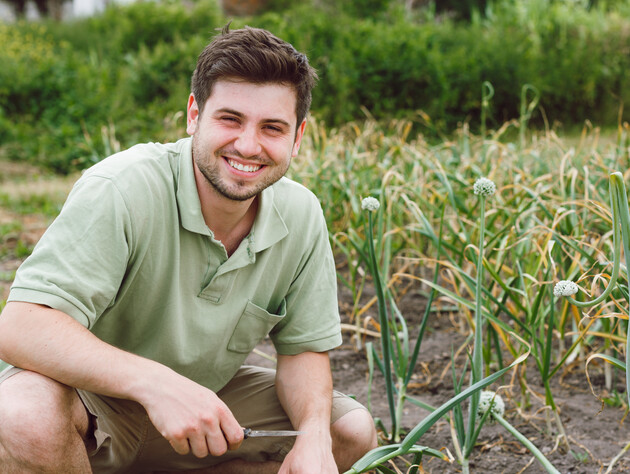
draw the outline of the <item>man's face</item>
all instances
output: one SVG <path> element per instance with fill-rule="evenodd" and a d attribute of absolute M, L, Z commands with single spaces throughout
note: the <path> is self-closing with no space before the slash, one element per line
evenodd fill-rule
<path fill-rule="evenodd" d="M 207 181 L 219 194 L 231 200 L 244 201 L 254 197 L 267 187 L 279 180 L 286 172 L 293 156 L 297 156 L 306 121 L 299 124 L 296 134 L 296 94 L 291 87 L 274 83 L 256 84 L 223 80 L 215 84 L 211 95 L 207 100 L 201 114 L 193 95 L 188 100 L 187 133 L 193 136 L 193 158 L 196 165 Z"/>

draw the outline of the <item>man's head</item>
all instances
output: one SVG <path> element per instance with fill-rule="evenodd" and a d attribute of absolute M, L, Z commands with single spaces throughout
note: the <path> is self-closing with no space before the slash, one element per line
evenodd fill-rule
<path fill-rule="evenodd" d="M 317 79 L 316 71 L 309 65 L 307 57 L 296 50 L 293 46 L 262 29 L 246 27 L 242 29 L 229 31 L 229 23 L 212 41 L 200 55 L 191 82 L 191 91 L 202 113 L 205 102 L 212 93 L 214 84 L 220 80 L 237 80 L 255 84 L 278 83 L 290 86 L 296 92 L 296 116 L 298 125 L 305 119 L 311 104 L 312 90 Z"/>

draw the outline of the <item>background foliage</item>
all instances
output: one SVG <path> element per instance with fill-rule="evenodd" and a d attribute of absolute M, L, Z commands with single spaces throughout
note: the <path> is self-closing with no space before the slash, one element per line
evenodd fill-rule
<path fill-rule="evenodd" d="M 288 0 L 271 1 L 269 11 L 256 17 L 234 19 L 236 28 L 246 24 L 267 28 L 307 53 L 321 75 L 313 105 L 313 114 L 329 128 L 371 116 L 377 119 L 407 118 L 429 136 L 448 134 L 465 121 L 476 131 L 479 127 L 482 83 L 489 81 L 496 91 L 488 110 L 489 126 L 496 127 L 519 116 L 521 87 L 528 83 L 540 93 L 540 106 L 531 118 L 537 125 L 580 125 L 587 120 L 610 126 L 628 117 L 621 107 L 630 99 L 630 6 L 625 2 L 591 2 L 576 0 L 518 0 L 425 2 L 412 10 L 399 0 L 321 1 L 316 5 Z M 196 58 L 206 43 L 227 21 L 215 0 L 199 0 L 191 6 L 176 2 L 143 2 L 124 7 L 111 7 L 98 17 L 61 23 L 55 22 L 0 24 L 0 154 L 11 159 L 28 160 L 62 172 L 85 167 L 118 147 L 141 141 L 173 140 L 184 133 L 182 115 Z"/>

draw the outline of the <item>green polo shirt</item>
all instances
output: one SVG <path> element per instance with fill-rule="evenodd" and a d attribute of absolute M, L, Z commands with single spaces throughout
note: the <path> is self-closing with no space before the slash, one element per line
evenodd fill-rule
<path fill-rule="evenodd" d="M 268 333 L 279 354 L 292 355 L 307 351 L 328 351 L 341 343 L 334 263 L 325 221 L 317 198 L 303 186 L 285 178 L 263 191 L 252 231 L 229 258 L 223 245 L 213 237 L 202 215 L 193 172 L 190 137 L 173 144 L 142 144 L 108 158 L 85 172 L 75 185 L 62 210 L 17 273 L 8 301 L 24 301 L 46 305 L 67 313 L 105 341 L 120 348 L 160 362 L 216 392 L 231 378 L 252 350 Z M 0 362 L 0 370 L 8 366 Z"/>

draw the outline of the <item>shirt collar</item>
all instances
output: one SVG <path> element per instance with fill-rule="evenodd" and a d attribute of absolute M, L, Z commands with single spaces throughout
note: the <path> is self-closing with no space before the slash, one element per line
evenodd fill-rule
<path fill-rule="evenodd" d="M 253 240 L 252 246 L 255 253 L 262 251 L 270 247 L 288 235 L 288 229 L 282 217 L 275 204 L 275 184 L 264 190 L 259 197 L 259 206 L 258 211 L 251 233 Z"/>
<path fill-rule="evenodd" d="M 181 144 L 180 155 L 178 161 L 176 183 L 177 188 L 176 195 L 181 224 L 186 230 L 197 233 L 210 236 L 211 232 L 206 225 L 202 215 L 200 202 L 197 190 L 193 168 L 192 153 L 192 138 L 187 138 L 179 141 L 178 144 Z"/>
<path fill-rule="evenodd" d="M 189 231 L 204 235 L 211 236 L 211 232 L 205 223 L 202 212 L 194 175 L 192 155 L 192 137 L 180 140 L 181 145 L 176 182 L 177 189 L 176 196 L 182 226 Z M 288 229 L 282 217 L 275 204 L 275 191 L 273 185 L 264 190 L 259 197 L 259 208 L 248 240 L 251 250 L 256 253 L 268 248 L 288 235 Z"/>

